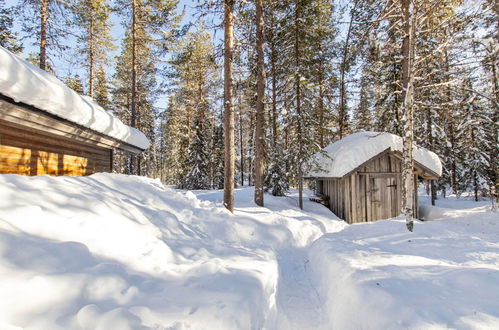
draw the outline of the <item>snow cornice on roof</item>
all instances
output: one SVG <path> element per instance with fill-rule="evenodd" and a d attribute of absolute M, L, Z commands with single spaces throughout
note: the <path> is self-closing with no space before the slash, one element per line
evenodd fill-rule
<path fill-rule="evenodd" d="M 51 74 L 34 66 L 0 46 L 0 94 L 8 97 L 19 103 L 23 103 L 49 113 L 123 142 L 143 150 L 147 149 L 150 143 L 146 136 L 136 129 L 126 125 L 112 114 L 105 110 L 89 97 L 81 96 Z"/>
<path fill-rule="evenodd" d="M 321 151 L 315 154 L 308 163 L 309 169 L 305 171 L 305 177 L 314 178 L 341 178 L 350 173 L 374 157 L 388 150 L 395 153 L 402 153 L 403 147 L 403 140 L 400 136 L 384 132 L 358 132 L 350 135 L 326 147 Z M 424 148 L 414 145 L 413 152 L 414 161 L 435 174 L 437 176 L 441 176 L 442 172 L 442 165 L 438 156 L 434 153 Z"/>

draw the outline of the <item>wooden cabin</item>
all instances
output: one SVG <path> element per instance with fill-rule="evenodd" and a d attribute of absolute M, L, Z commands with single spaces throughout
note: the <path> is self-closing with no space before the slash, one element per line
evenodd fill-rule
<path fill-rule="evenodd" d="M 402 184 L 401 180 L 402 158 L 402 138 L 389 133 L 361 132 L 352 135 L 329 146 L 315 157 L 320 169 L 309 172 L 306 177 L 316 181 L 316 193 L 336 216 L 350 223 L 373 221 L 392 218 L 401 214 L 401 198 Z M 414 147 L 414 217 L 419 218 L 417 190 L 418 177 L 429 180 L 436 180 L 441 174 L 441 163 L 435 154 L 422 148 Z"/>
<path fill-rule="evenodd" d="M 75 176 L 88 175 L 98 172 L 111 172 L 113 168 L 113 150 L 117 149 L 136 154 L 142 152 L 149 143 L 143 134 L 123 124 L 116 118 L 102 109 L 90 99 L 80 96 L 50 74 L 35 67 L 0 47 L 0 174 L 45 175 L 59 176 L 64 175 Z"/>

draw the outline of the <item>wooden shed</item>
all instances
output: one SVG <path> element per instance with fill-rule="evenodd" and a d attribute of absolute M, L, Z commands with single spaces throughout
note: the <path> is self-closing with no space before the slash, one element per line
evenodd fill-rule
<path fill-rule="evenodd" d="M 316 180 L 316 195 L 320 197 L 336 216 L 350 223 L 373 221 L 397 217 L 401 212 L 401 200 L 402 138 L 393 134 L 372 132 L 362 132 L 353 134 L 325 148 L 322 152 L 315 155 L 314 160 L 309 165 L 316 170 L 310 170 L 305 177 Z M 441 174 L 441 164 L 437 155 L 425 149 L 414 147 L 414 214 L 417 219 L 419 215 L 418 208 L 417 187 L 418 177 L 430 180 L 437 179 Z"/>
<path fill-rule="evenodd" d="M 15 55 L 0 47 L 0 173 L 5 174 L 40 175 L 67 175 L 74 176 L 87 175 L 98 172 L 112 172 L 113 149 L 117 149 L 136 154 L 147 148 L 149 142 L 142 133 L 125 125 L 115 117 L 103 109 L 89 98 L 79 95 L 49 73 L 38 69 Z"/>

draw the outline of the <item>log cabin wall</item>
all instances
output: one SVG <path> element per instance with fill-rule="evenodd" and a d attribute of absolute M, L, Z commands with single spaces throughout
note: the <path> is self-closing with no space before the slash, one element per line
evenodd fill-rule
<path fill-rule="evenodd" d="M 89 175 L 98 172 L 110 172 L 112 168 L 112 149 L 108 149 L 75 141 L 69 138 L 27 128 L 17 127 L 11 123 L 0 119 L 0 174 L 16 174 L 32 176 L 36 175 L 69 176 L 76 176 Z"/>

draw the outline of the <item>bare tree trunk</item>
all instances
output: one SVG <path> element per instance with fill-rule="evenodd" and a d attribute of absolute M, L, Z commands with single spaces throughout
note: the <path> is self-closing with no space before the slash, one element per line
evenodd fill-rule
<path fill-rule="evenodd" d="M 243 126 L 242 113 L 242 109 L 241 92 L 239 92 L 238 102 L 239 108 L 239 134 L 240 154 L 240 166 L 241 182 L 241 186 L 244 186 L 244 156 L 243 135 Z M 238 85 L 239 87 L 239 82 Z"/>
<path fill-rule="evenodd" d="M 348 51 L 351 33 L 354 17 L 354 13 L 357 5 L 359 1 L 358 0 L 354 2 L 354 6 L 351 11 L 350 18 L 350 22 L 348 27 L 347 34 L 343 51 L 342 60 L 340 66 L 340 96 L 339 119 L 339 139 L 343 138 L 346 132 L 346 120 L 347 116 L 346 101 L 346 85 L 345 78 L 347 66 L 347 63 L 349 55 Z"/>
<path fill-rule="evenodd" d="M 94 31 L 93 27 L 94 19 L 93 17 L 90 17 L 89 28 L 89 96 L 93 98 L 93 91 L 94 69 L 94 42 L 93 44 L 94 38 Z"/>
<path fill-rule="evenodd" d="M 433 124 L 433 120 L 431 110 L 429 107 L 427 110 L 427 129 L 428 143 L 430 150 L 434 150 L 434 141 L 432 128 Z M 431 205 L 435 205 L 436 196 L 435 185 L 434 180 L 430 180 L 429 183 L 431 203 Z"/>
<path fill-rule="evenodd" d="M 262 0 L 255 0 L 256 8 L 256 41 L 257 63 L 257 90 L 256 113 L 255 153 L 255 187 L 254 200 L 257 205 L 264 206 L 263 176 L 264 176 L 264 96 L 265 90 L 264 53 L 264 21 Z"/>
<path fill-rule="evenodd" d="M 131 112 L 130 127 L 136 128 L 137 124 L 136 122 L 137 118 L 136 105 L 136 98 L 137 78 L 136 47 L 136 43 L 137 35 L 136 37 L 137 23 L 136 17 L 137 11 L 136 5 L 136 0 L 132 0 L 132 60 L 131 85 Z M 136 174 L 135 163 L 135 156 L 131 154 L 130 159 L 130 174 Z"/>
<path fill-rule="evenodd" d="M 492 122 L 496 123 L 493 127 L 493 131 L 494 141 L 490 156 L 491 162 L 491 172 L 494 174 L 490 183 L 491 188 L 490 191 L 491 198 L 493 201 L 493 209 L 495 209 L 495 201 L 499 201 L 499 173 L 497 155 L 497 145 L 499 145 L 498 134 L 499 110 L 498 103 L 499 105 L 499 86 L 497 68 L 497 52 L 491 56 L 491 60 L 492 76 L 491 74 L 493 92 L 495 99 L 495 104 L 492 105 L 493 111 L 493 115 Z M 495 0 L 494 9 L 498 18 L 497 22 L 498 30 L 499 32 L 499 1 Z M 496 33 L 496 39 L 499 43 L 499 33 Z"/>
<path fill-rule="evenodd" d="M 233 101 L 233 53 L 234 33 L 233 29 L 234 23 L 234 17 L 233 12 L 234 0 L 224 0 L 224 132 L 225 145 L 224 188 L 224 205 L 230 212 L 234 212 L 234 166 L 235 162 L 234 147 L 234 124 Z"/>
<path fill-rule="evenodd" d="M 298 167 L 298 179 L 299 201 L 299 205 L 300 209 L 303 209 L 303 184 L 302 165 L 303 145 L 302 126 L 301 99 L 301 95 L 300 76 L 298 68 L 300 67 L 300 45 L 299 41 L 300 25 L 299 4 L 297 4 L 295 11 L 295 36 L 294 51 L 295 63 L 296 67 L 295 80 L 296 105 L 296 109 L 298 117 L 297 126 L 297 135 L 299 152 Z"/>
<path fill-rule="evenodd" d="M 275 46 L 275 42 L 274 38 L 273 31 L 275 25 L 274 21 L 274 17 L 272 14 L 271 19 L 271 34 L 272 32 L 271 53 L 270 57 L 271 63 L 272 87 L 272 139 L 274 151 L 276 150 L 277 146 L 277 88 L 276 65 L 276 55 L 277 57 Z"/>
<path fill-rule="evenodd" d="M 404 133 L 403 138 L 402 187 L 402 208 L 406 218 L 406 225 L 409 231 L 413 231 L 414 203 L 413 152 L 413 117 L 414 77 L 414 63 L 413 59 L 414 49 L 414 28 L 411 15 L 412 0 L 401 0 L 403 20 L 403 29 L 404 35 L 402 43 L 402 56 L 403 54 L 402 64 L 403 112 L 403 127 Z"/>
<path fill-rule="evenodd" d="M 40 13 L 41 18 L 40 33 L 40 46 L 39 63 L 39 67 L 43 70 L 47 70 L 46 59 L 47 36 L 48 9 L 48 4 L 49 0 L 42 0 L 41 4 Z"/>
<path fill-rule="evenodd" d="M 319 139 L 320 147 L 323 148 L 326 146 L 325 140 L 324 117 L 325 112 L 324 105 L 324 65 L 323 60 L 321 57 L 319 64 L 318 80 L 319 88 Z M 322 45 L 321 43 L 319 50 L 322 54 Z"/>

